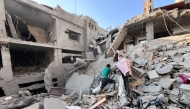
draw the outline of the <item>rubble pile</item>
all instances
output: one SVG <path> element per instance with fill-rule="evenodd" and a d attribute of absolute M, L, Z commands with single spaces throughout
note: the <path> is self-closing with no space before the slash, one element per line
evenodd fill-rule
<path fill-rule="evenodd" d="M 0 109 L 15 109 L 19 108 L 30 109 L 55 109 L 59 108 L 64 109 L 156 109 L 160 108 L 171 109 L 189 109 L 190 105 L 190 40 L 190 36 L 188 33 L 187 35 L 167 37 L 145 42 L 145 43 L 134 46 L 127 46 L 127 49 L 125 50 L 116 51 L 116 54 L 111 58 L 104 59 L 100 55 L 101 59 L 91 63 L 82 70 L 78 70 L 78 72 L 73 73 L 67 82 L 65 88 L 61 88 L 49 87 L 48 93 L 44 93 L 33 95 L 27 90 L 19 91 L 18 94 L 0 98 Z M 107 64 L 111 64 L 112 73 L 108 77 L 116 81 L 115 90 L 112 89 L 111 84 L 109 84 L 106 86 L 101 94 L 97 94 L 97 93 L 101 86 L 101 78 L 102 70 Z M 32 89 L 37 86 L 31 86 Z"/>
<path fill-rule="evenodd" d="M 144 105 L 148 107 L 150 105 L 152 109 L 159 105 L 164 106 L 170 109 L 180 109 L 189 108 L 190 104 L 190 83 L 189 85 L 190 75 L 190 44 L 189 35 L 184 35 L 180 36 L 174 36 L 165 38 L 157 39 L 135 46 L 128 46 L 126 51 L 125 56 L 129 58 L 132 63 L 132 67 L 131 65 L 133 76 L 133 80 L 130 84 L 131 90 L 133 90 L 134 94 L 138 98 L 135 100 L 141 101 Z"/>

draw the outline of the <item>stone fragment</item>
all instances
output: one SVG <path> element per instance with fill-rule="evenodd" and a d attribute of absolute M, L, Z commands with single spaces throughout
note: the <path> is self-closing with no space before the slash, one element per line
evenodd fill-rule
<path fill-rule="evenodd" d="M 185 91 L 190 92 L 190 84 L 181 84 L 180 87 L 181 90 Z"/>
<path fill-rule="evenodd" d="M 167 49 L 167 47 L 166 46 L 162 46 L 161 49 L 162 51 L 166 51 Z"/>
<path fill-rule="evenodd" d="M 172 57 L 172 60 L 175 62 L 182 62 L 183 60 L 183 55 L 179 53 L 178 53 Z"/>
<path fill-rule="evenodd" d="M 88 52 L 84 53 L 86 54 L 86 59 L 94 59 L 94 55 L 93 52 Z"/>
<path fill-rule="evenodd" d="M 45 98 L 44 101 L 44 109 L 66 109 L 65 106 L 65 105 L 64 101 L 59 100 L 61 99 L 55 98 Z"/>
<path fill-rule="evenodd" d="M 40 109 L 40 104 L 38 103 L 34 103 L 36 104 L 33 104 L 27 107 L 23 108 L 24 109 Z"/>
<path fill-rule="evenodd" d="M 65 100 L 69 97 L 69 96 L 62 94 L 63 95 L 59 98 L 64 101 Z"/>
<path fill-rule="evenodd" d="M 158 64 L 156 68 L 157 73 L 160 74 L 165 74 L 169 73 L 173 71 L 173 65 L 167 65 L 163 66 L 163 64 Z"/>
<path fill-rule="evenodd" d="M 153 60 L 154 64 L 156 64 L 160 63 L 160 60 L 157 58 Z"/>
<path fill-rule="evenodd" d="M 186 94 L 188 93 L 183 93 L 182 98 L 181 96 L 181 100 L 186 104 L 189 105 L 190 103 L 190 95 Z"/>
<path fill-rule="evenodd" d="M 172 57 L 176 54 L 177 54 L 178 51 L 176 50 L 170 50 L 172 51 L 168 51 L 164 52 L 164 56 L 168 56 Z"/>
<path fill-rule="evenodd" d="M 163 89 L 159 86 L 140 86 L 136 89 L 141 91 L 144 92 L 158 92 L 162 90 Z"/>
<path fill-rule="evenodd" d="M 130 103 L 125 96 L 124 97 L 120 97 L 119 100 L 121 104 L 121 106 L 124 106 L 129 104 Z"/>
<path fill-rule="evenodd" d="M 176 80 L 177 79 L 160 79 L 159 84 L 158 82 L 159 86 L 160 86 L 166 89 L 169 89 L 171 86 Z"/>
<path fill-rule="evenodd" d="M 173 46 L 174 48 L 173 44 L 168 44 L 167 46 L 167 50 L 173 50 Z"/>
<path fill-rule="evenodd" d="M 169 93 L 177 96 L 179 95 L 179 89 L 178 88 L 175 88 Z"/>
<path fill-rule="evenodd" d="M 149 61 L 148 60 L 147 65 L 153 65 L 153 61 Z"/>
<path fill-rule="evenodd" d="M 185 63 L 186 61 L 190 62 L 190 53 L 185 54 L 183 55 L 184 61 Z"/>
<path fill-rule="evenodd" d="M 154 79 L 159 78 L 159 76 L 155 70 L 153 70 L 148 72 L 147 72 L 150 79 Z"/>
<path fill-rule="evenodd" d="M 156 65 L 149 65 L 148 67 L 148 71 L 155 69 Z"/>
<path fill-rule="evenodd" d="M 163 56 L 164 54 L 164 52 L 159 52 L 159 56 Z"/>
<path fill-rule="evenodd" d="M 152 105 L 147 108 L 148 109 L 156 109 L 158 108 L 154 105 Z"/>

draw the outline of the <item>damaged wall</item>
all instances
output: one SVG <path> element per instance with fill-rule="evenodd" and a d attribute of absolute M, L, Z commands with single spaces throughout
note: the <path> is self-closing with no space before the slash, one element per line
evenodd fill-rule
<path fill-rule="evenodd" d="M 73 62 L 69 63 L 63 63 L 62 60 L 65 57 L 69 57 L 74 59 L 77 57 L 84 58 L 85 50 L 90 51 L 87 46 L 93 38 L 99 35 L 106 36 L 107 32 L 105 30 L 98 26 L 97 22 L 92 19 L 88 17 L 78 16 L 77 15 L 68 13 L 59 6 L 55 7 L 54 9 L 49 7 L 40 5 L 33 1 L 29 0 L 1 0 L 0 16 L 5 16 L 0 18 L 0 23 L 3 22 L 2 28 L 5 33 L 1 32 L 0 37 L 6 36 L 7 38 L 0 38 L 0 41 L 5 41 L 11 45 L 10 47 L 11 53 L 7 53 L 11 56 L 9 66 L 10 74 L 9 78 L 6 80 L 13 80 L 10 82 L 5 82 L 7 75 L 0 73 L 2 77 L 2 81 L 0 85 L 4 91 L 6 95 L 16 94 L 18 90 L 29 89 L 36 85 L 37 88 L 31 90 L 33 93 L 36 90 L 44 88 L 44 71 L 47 67 L 51 69 L 54 81 L 53 83 L 54 85 L 63 86 L 65 82 L 73 73 L 67 73 L 74 69 Z M 17 38 L 14 38 L 10 26 L 6 25 L 7 32 L 7 37 L 6 35 L 5 25 L 4 21 L 6 20 L 4 11 L 5 9 L 10 16 L 8 21 L 12 21 L 12 27 L 14 27 Z M 15 62 L 15 59 L 18 55 L 18 53 L 24 53 L 17 59 L 21 59 L 23 55 L 23 59 L 19 62 Z M 31 64 L 24 64 L 26 61 Z M 40 52 L 42 57 L 39 59 Z M 36 70 L 30 70 L 34 68 Z M 11 61 L 13 62 L 11 66 Z M 91 25 L 89 26 L 90 21 Z"/>
<path fill-rule="evenodd" d="M 91 18 L 87 16 L 85 18 L 85 24 L 86 30 L 85 31 L 86 35 L 85 50 L 87 51 L 91 51 L 89 48 L 89 44 L 92 44 L 92 39 L 96 37 L 96 36 L 100 36 L 107 37 L 106 34 L 107 36 L 107 31 L 106 31 L 102 28 L 99 26 L 98 27 L 98 23 Z"/>

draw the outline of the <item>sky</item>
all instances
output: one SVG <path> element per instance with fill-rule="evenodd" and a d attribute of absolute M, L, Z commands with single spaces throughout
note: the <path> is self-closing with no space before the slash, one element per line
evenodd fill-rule
<path fill-rule="evenodd" d="M 57 4 L 63 8 L 61 9 L 63 9 L 70 13 L 75 13 L 78 15 L 88 16 L 92 18 L 97 21 L 99 25 L 105 29 L 111 26 L 113 28 L 117 26 L 120 26 L 128 20 L 138 15 L 143 13 L 144 8 L 144 1 L 146 0 L 33 0 L 40 4 L 44 4 L 52 7 L 56 7 L 57 5 Z M 175 0 L 154 0 L 154 6 L 155 8 L 166 5 L 171 4 L 175 2 Z"/>

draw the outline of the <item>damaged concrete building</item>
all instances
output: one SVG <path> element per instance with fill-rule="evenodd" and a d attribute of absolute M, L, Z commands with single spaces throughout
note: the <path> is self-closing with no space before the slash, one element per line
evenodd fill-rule
<path fill-rule="evenodd" d="M 129 20 L 120 28 L 105 30 L 99 26 L 96 21 L 87 16 L 83 17 L 68 13 L 59 6 L 55 8 L 40 4 L 30 0 L 0 0 L 0 24 L 0 41 L 1 45 L 0 62 L 0 108 L 7 109 L 14 109 L 20 108 L 29 109 L 33 108 L 38 109 L 51 109 L 55 108 L 72 109 L 163 109 L 189 109 L 190 107 L 190 13 L 190 0 L 176 0 L 176 3 L 154 9 L 153 0 L 145 0 L 144 13 L 137 16 Z M 107 84 L 103 89 L 102 93 L 98 93 L 102 87 L 103 82 L 102 78 L 103 70 L 108 63 L 110 67 L 109 77 L 105 77 L 113 80 L 115 88 L 111 84 Z"/>
<path fill-rule="evenodd" d="M 143 42 L 159 38 L 167 37 L 169 36 L 182 35 L 188 33 L 189 33 L 190 27 L 190 23 L 188 19 L 190 18 L 190 12 L 189 7 L 190 1 L 186 0 L 176 1 L 177 3 L 172 4 L 165 6 L 157 8 L 154 8 L 153 1 L 154 0 L 145 0 L 147 1 L 145 4 L 144 9 L 144 13 L 134 17 L 135 18 L 130 19 L 125 23 L 124 23 L 117 36 L 113 42 L 110 46 L 108 51 L 107 54 L 108 57 L 113 56 L 114 52 L 118 49 L 120 50 L 122 49 L 126 50 L 128 46 L 132 45 L 136 45 Z M 181 26 L 183 27 L 181 29 L 180 25 Z"/>
<path fill-rule="evenodd" d="M 108 34 L 104 29 L 97 25 L 99 24 L 91 18 L 87 16 L 84 17 L 69 13 L 64 10 L 59 6 L 54 8 L 44 5 L 42 5 L 30 0 L 0 0 L 0 42 L 1 46 L 0 61 L 1 70 L 0 68 L 0 96 L 15 94 L 20 90 L 30 89 L 30 87 L 35 86 L 30 91 L 34 94 L 45 92 L 44 75 L 45 69 L 51 70 L 52 74 L 52 81 L 54 86 L 62 86 L 66 80 L 73 73 L 68 73 L 75 68 L 73 65 L 75 58 L 93 59 L 98 54 L 96 48 L 92 52 L 87 45 L 89 45 L 94 37 L 98 37 L 99 36 L 104 37 Z M 105 50 L 105 46 L 99 46 L 98 51 Z M 36 86 L 34 85 L 39 84 Z"/>

